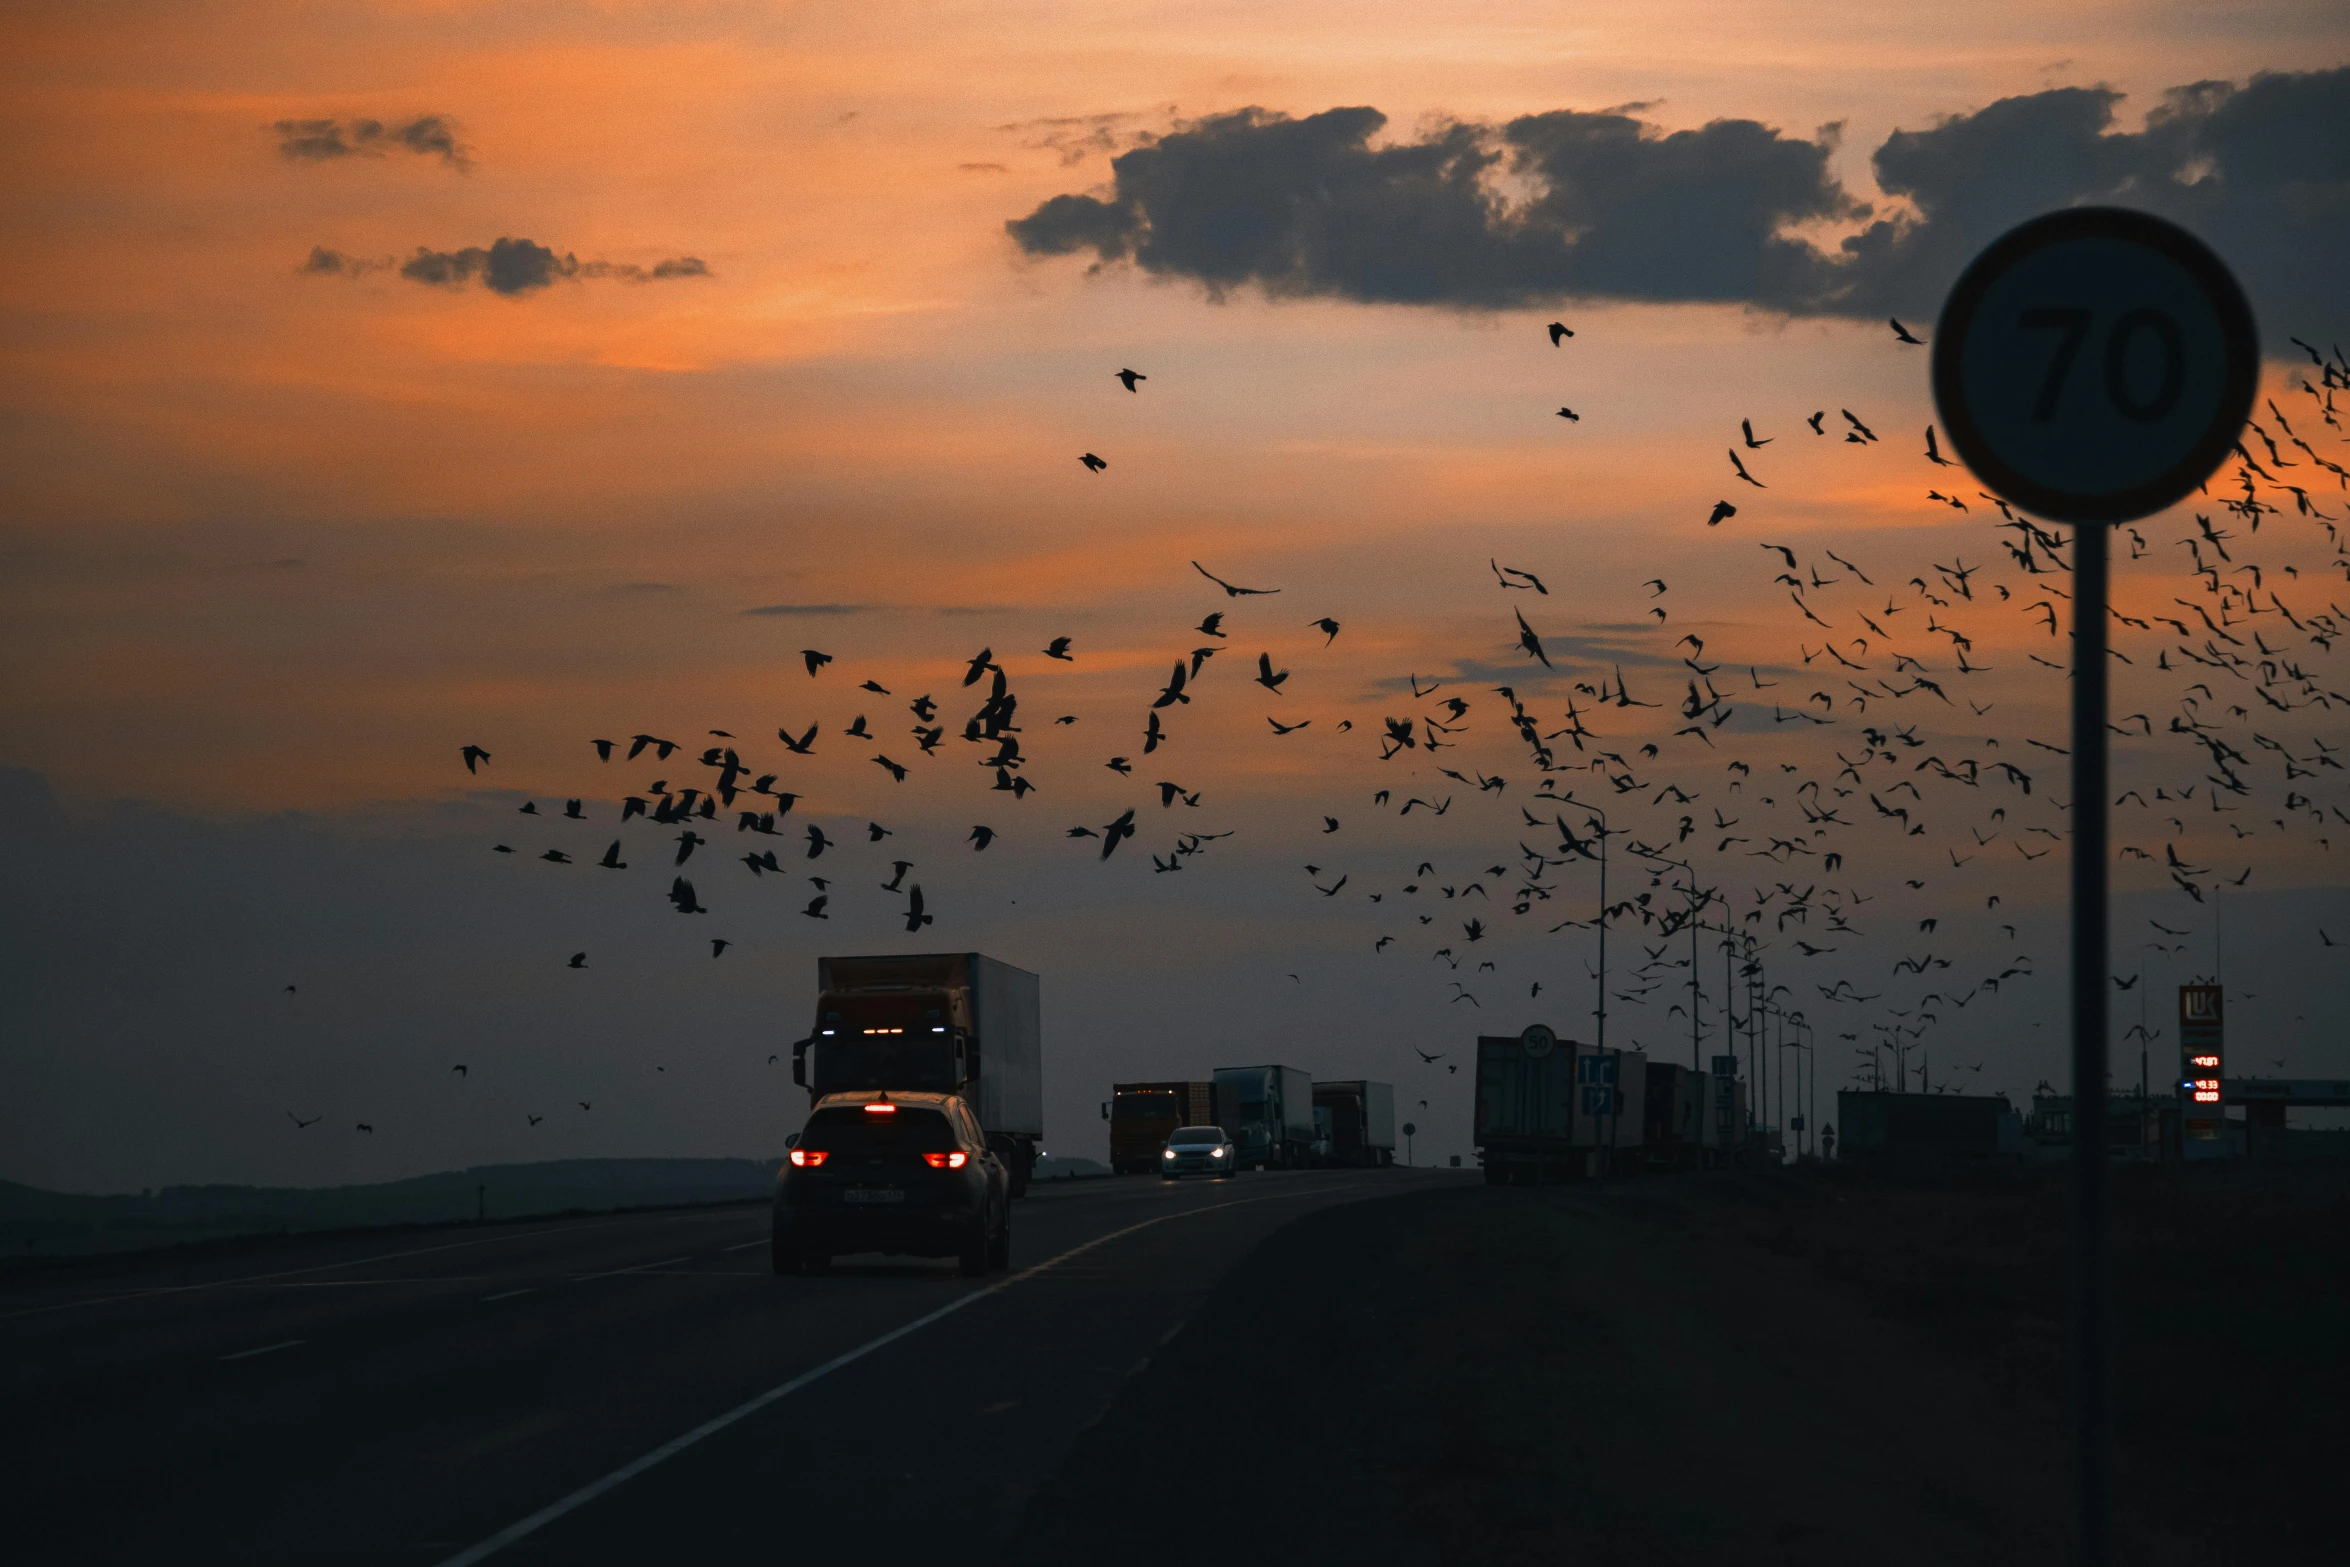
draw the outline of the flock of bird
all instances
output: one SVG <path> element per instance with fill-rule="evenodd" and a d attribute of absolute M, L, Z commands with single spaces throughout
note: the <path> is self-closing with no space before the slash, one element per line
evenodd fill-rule
<path fill-rule="evenodd" d="M 1611 1042 L 1662 1052 L 1735 1050 L 1775 1019 L 1845 1043 L 1855 1076 L 1881 1082 L 1977 999 L 2034 979 L 2039 965 L 2004 906 L 2048 885 L 2031 867 L 2065 842 L 2068 537 L 1966 480 L 1927 426 L 1916 449 L 1920 503 L 1980 533 L 1978 557 L 1893 559 L 1913 533 L 1883 530 L 1846 555 L 1800 545 L 1801 503 L 1787 504 L 1774 461 L 1791 438 L 1876 454 L 1887 440 L 1850 408 L 1740 419 L 1722 483 L 1770 499 L 1693 501 L 1723 554 L 1754 572 L 1753 605 L 1778 604 L 1779 623 L 1674 632 L 1672 583 L 1660 574 L 1628 590 L 1649 633 L 1619 633 L 1620 659 L 1553 659 L 1557 621 L 1601 625 L 1602 583 L 1578 581 L 1571 610 L 1536 570 L 1488 559 L 1496 633 L 1527 671 L 1507 685 L 1408 675 L 1355 740 L 1307 830 L 1331 844 L 1302 868 L 1301 905 L 1354 920 L 1373 955 L 1420 964 L 1447 1001 L 1516 1032 L 1499 987 L 1568 1009 L 1580 1032 L 1600 1007 L 1619 1020 Z M 733 908 L 752 883 L 800 875 L 805 919 L 823 921 L 877 884 L 906 935 L 977 946 L 985 930 L 930 901 L 914 860 L 892 855 L 885 799 L 915 771 L 962 754 L 977 795 L 966 853 L 1040 852 L 1047 836 L 1107 863 L 1133 838 L 1156 876 L 1184 872 L 1237 830 L 1163 829 L 1154 817 L 1200 809 L 1209 791 L 1176 781 L 1166 753 L 1204 703 L 1265 703 L 1263 744 L 1354 733 L 1354 718 L 1304 708 L 1290 662 L 1333 646 L 1345 627 L 1277 586 L 1246 586 L 1191 561 L 1206 612 L 1169 646 L 1167 678 L 1092 755 L 1134 799 L 1110 819 L 1035 825 L 1038 751 L 1066 759 L 1099 722 L 1070 713 L 1033 727 L 1016 674 L 1084 656 L 1069 634 L 1018 657 L 982 647 L 919 693 L 846 669 L 820 648 L 800 652 L 807 690 L 855 716 L 785 720 L 769 743 L 722 729 L 581 737 L 602 766 L 637 769 L 600 858 L 516 839 L 488 851 L 596 873 L 651 873 L 680 917 Z M 2294 339 L 2312 365 L 2263 402 L 2229 465 L 2183 513 L 2118 530 L 2146 574 L 2115 573 L 2115 696 L 2117 857 L 2160 871 L 2185 906 L 2202 907 L 2251 877 L 2197 846 L 2276 840 L 2298 853 L 2327 854 L 2344 813 L 2339 740 L 2317 733 L 2344 703 L 2323 664 L 2350 625 L 2325 583 L 2350 573 L 2350 535 L 2337 526 L 2350 475 L 2328 452 L 2345 444 L 2334 395 L 2350 387 L 2350 362 Z M 845 742 L 869 756 L 872 796 L 853 812 L 828 788 L 819 822 L 794 771 Z M 2022 646 L 2039 705 L 2015 727 L 1974 696 L 1990 650 Z M 1603 980 L 1588 942 L 1575 949 L 1596 992 L 1560 984 L 1557 948 L 1484 945 L 1505 933 L 1553 939 L 1603 928 L 1619 940 Z M 1448 832 L 1481 848 L 1397 854 L 1360 817 L 1446 819 Z M 585 796 L 520 805 L 521 818 L 592 821 Z M 2146 949 L 2187 959 L 2191 926 L 2155 921 Z M 467 743 L 457 757 L 476 781 L 495 779 L 495 748 Z M 2191 568 L 2192 598 L 2154 573 L 2172 561 Z M 1458 1072 L 1450 1051 L 1417 1051 L 1425 1068 Z M 1112 463 L 1089 450 L 1078 460 L 1106 485 Z M 1149 376 L 1123 367 L 1114 378 L 1138 398 Z M 1320 639 L 1291 656 L 1274 649 L 1301 630 Z M 2013 952 L 1963 969 L 1955 952 Z M 1894 320 L 1895 354 L 1922 341 Z M 1576 335 L 1556 321 L 1545 329 L 1554 350 Z M 588 969 L 591 952 L 548 959 Z M 1591 874 L 1606 860 L 1610 902 Z"/>

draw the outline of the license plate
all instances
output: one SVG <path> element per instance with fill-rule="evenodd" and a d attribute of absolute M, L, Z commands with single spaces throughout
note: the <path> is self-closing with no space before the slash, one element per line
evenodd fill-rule
<path fill-rule="evenodd" d="M 907 1194 L 901 1189 L 866 1189 L 851 1189 L 843 1193 L 843 1201 L 849 1203 L 903 1203 Z"/>

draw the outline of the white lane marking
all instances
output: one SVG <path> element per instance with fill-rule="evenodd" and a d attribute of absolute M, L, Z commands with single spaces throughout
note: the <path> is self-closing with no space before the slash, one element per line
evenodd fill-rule
<path fill-rule="evenodd" d="M 722 1253 L 732 1253 L 770 1244 L 770 1238 L 764 1237 L 742 1244 L 721 1248 Z"/>
<path fill-rule="evenodd" d="M 237 1361 L 267 1354 L 305 1344 L 308 1341 L 297 1339 L 216 1357 L 223 1362 Z"/>
<path fill-rule="evenodd" d="M 481 1297 L 481 1303 L 491 1303 L 510 1299 L 536 1292 L 536 1287 L 526 1287 Z"/>
<path fill-rule="evenodd" d="M 163 1286 L 126 1291 L 0 1313 L 1 1321 L 77 1308 L 133 1301 L 174 1294 L 268 1282 L 314 1273 L 368 1265 L 507 1241 L 569 1234 L 652 1218 L 673 1219 L 679 1215 L 670 1213 L 634 1214 L 609 1219 L 516 1232 L 265 1274 L 179 1286 Z M 733 1218 L 734 1214 L 710 1214 L 708 1218 Z"/>
<path fill-rule="evenodd" d="M 1342 1190 L 1352 1183 L 1344 1183 L 1209 1204 L 1151 1218 L 1097 1237 L 984 1288 L 972 1291 L 925 1315 L 839 1355 L 719 1415 L 440 1563 L 438 1567 L 471 1567 L 649 1469 L 826 1376 L 965 1307 L 1053 1269 L 1058 1264 L 1120 1238 L 1163 1223 L 1231 1207 Z"/>
<path fill-rule="evenodd" d="M 580 1282 L 644 1272 L 673 1265 L 687 1261 L 688 1257 L 681 1256 L 674 1258 L 574 1277 L 572 1282 Z"/>

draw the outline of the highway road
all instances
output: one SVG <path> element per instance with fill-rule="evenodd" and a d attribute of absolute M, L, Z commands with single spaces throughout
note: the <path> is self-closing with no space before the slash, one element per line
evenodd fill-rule
<path fill-rule="evenodd" d="M 979 1281 L 960 1278 L 950 1260 L 847 1258 L 829 1276 L 777 1278 L 768 1273 L 766 1208 L 740 1206 L 294 1240 L 233 1256 L 169 1257 L 13 1280 L 0 1288 L 0 1411 L 13 1453 L 0 1472 L 12 1563 L 196 1560 L 448 1564 L 688 1561 L 752 1551 L 839 1552 L 886 1562 L 991 1556 L 1017 1527 L 1025 1503 L 1233 1264 L 1283 1224 L 1321 1207 L 1462 1180 L 1460 1173 L 1393 1171 L 1254 1173 L 1224 1183 L 1115 1179 L 1042 1187 L 1016 1206 L 1012 1271 Z"/>

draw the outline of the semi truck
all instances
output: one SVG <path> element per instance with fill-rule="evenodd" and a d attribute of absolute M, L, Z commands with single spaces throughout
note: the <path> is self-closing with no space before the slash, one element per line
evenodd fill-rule
<path fill-rule="evenodd" d="M 1110 1161 L 1114 1174 L 1150 1173 L 1159 1169 L 1161 1144 L 1179 1126 L 1218 1125 L 1215 1084 L 1205 1080 L 1113 1084 L 1113 1099 L 1103 1105 L 1103 1116 L 1109 1121 Z"/>
<path fill-rule="evenodd" d="M 1534 1184 L 1581 1179 L 1637 1169 L 1645 1132 L 1646 1058 L 1642 1052 L 1597 1048 L 1536 1028 L 1515 1036 L 1481 1036 L 1478 1041 L 1473 1135 L 1489 1184 Z"/>
<path fill-rule="evenodd" d="M 856 1090 L 899 1089 L 954 1093 L 963 1098 L 1010 1175 L 1012 1196 L 1025 1194 L 1043 1133 L 1040 986 L 1038 975 L 976 953 L 819 957 L 816 1026 L 792 1047 L 792 1080 L 807 1089 L 812 1104 L 827 1094 Z"/>
<path fill-rule="evenodd" d="M 1309 1074 L 1292 1066 L 1270 1065 L 1214 1069 L 1213 1074 L 1218 1120 L 1235 1146 L 1238 1168 L 1298 1168 L 1310 1163 L 1316 1138 L 1313 1083 Z"/>
<path fill-rule="evenodd" d="M 1396 1145 L 1393 1085 L 1369 1080 L 1315 1080 L 1311 1092 L 1321 1161 L 1335 1166 L 1391 1166 Z"/>

